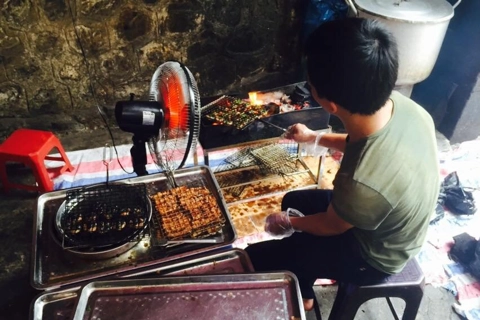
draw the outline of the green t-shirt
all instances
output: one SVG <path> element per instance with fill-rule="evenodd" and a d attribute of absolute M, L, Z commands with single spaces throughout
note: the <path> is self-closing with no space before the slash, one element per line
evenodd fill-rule
<path fill-rule="evenodd" d="M 387 273 L 397 273 L 401 271 L 408 260 L 419 252 L 424 242 L 431 215 L 434 211 L 439 191 L 439 171 L 434 124 L 429 114 L 421 107 L 411 100 L 397 92 L 393 92 L 391 96 L 394 105 L 392 116 L 386 126 L 363 140 L 347 144 L 340 168 L 333 182 L 334 186 L 332 205 L 339 216 L 354 226 L 353 231 L 361 246 L 363 256 L 370 265 Z"/>

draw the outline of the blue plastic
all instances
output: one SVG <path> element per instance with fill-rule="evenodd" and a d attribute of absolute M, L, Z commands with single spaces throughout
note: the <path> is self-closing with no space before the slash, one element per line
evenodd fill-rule
<path fill-rule="evenodd" d="M 319 26 L 324 22 L 341 18 L 346 17 L 348 9 L 347 3 L 343 0 L 309 0 L 308 3 L 304 23 L 303 41 L 306 42 L 310 34 Z"/>

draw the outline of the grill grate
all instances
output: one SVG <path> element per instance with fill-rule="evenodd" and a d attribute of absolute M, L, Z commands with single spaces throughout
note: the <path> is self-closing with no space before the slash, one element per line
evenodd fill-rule
<path fill-rule="evenodd" d="M 140 238 L 143 230 L 148 226 L 151 215 L 151 205 L 146 195 L 146 187 L 143 183 L 134 185 L 104 185 L 67 191 L 65 203 L 65 209 L 59 220 L 57 216 L 57 224 L 63 236 L 64 247 L 100 247 L 120 244 Z"/>
<path fill-rule="evenodd" d="M 201 239 L 219 233 L 226 222 L 224 217 L 218 205 L 216 199 L 207 188 L 202 186 L 198 187 L 183 186 L 157 193 L 151 197 L 153 204 L 153 222 L 155 229 L 155 238 L 161 243 L 164 238 L 168 241 L 194 239 Z"/>
<path fill-rule="evenodd" d="M 267 116 L 269 107 L 259 105 L 252 105 L 248 102 L 241 99 L 228 96 L 224 96 L 201 108 L 202 117 L 218 125 L 231 126 L 239 130 L 243 130 L 254 121 L 259 118 Z"/>
<path fill-rule="evenodd" d="M 285 175 L 297 172 L 296 159 L 297 158 L 293 158 L 287 150 L 283 147 L 278 144 L 270 144 L 262 147 L 251 150 L 251 155 L 256 159 L 258 164 L 262 171 L 269 172 L 281 175 Z"/>
<path fill-rule="evenodd" d="M 298 143 L 279 143 L 275 144 L 269 143 L 256 145 L 255 147 L 245 147 L 238 150 L 223 160 L 215 169 L 216 178 L 221 188 L 228 188 L 229 193 L 236 197 L 240 196 L 247 187 L 246 182 L 270 174 L 277 174 L 282 176 L 295 173 L 298 170 L 296 161 L 298 158 Z M 241 170 L 231 172 L 236 169 Z"/>
<path fill-rule="evenodd" d="M 216 167 L 215 173 L 220 173 L 236 169 L 244 168 L 256 165 L 266 174 L 273 173 L 283 175 L 293 173 L 297 171 L 296 165 L 296 161 L 298 157 L 298 144 L 294 143 L 268 143 L 252 147 L 245 147 L 235 152 L 223 160 L 221 164 Z M 225 180 L 225 186 L 232 185 L 232 183 L 228 184 Z"/>

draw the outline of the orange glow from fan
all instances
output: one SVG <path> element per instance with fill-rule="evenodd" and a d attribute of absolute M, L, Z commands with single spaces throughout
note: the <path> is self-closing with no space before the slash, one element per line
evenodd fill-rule
<path fill-rule="evenodd" d="M 185 102 L 183 96 L 182 87 L 179 80 L 177 76 L 172 76 L 167 79 L 163 86 L 161 86 L 162 96 L 164 100 L 164 106 L 168 109 L 170 114 L 169 125 L 168 124 L 169 129 L 179 129 L 186 130 L 188 125 L 189 112 L 188 107 Z"/>

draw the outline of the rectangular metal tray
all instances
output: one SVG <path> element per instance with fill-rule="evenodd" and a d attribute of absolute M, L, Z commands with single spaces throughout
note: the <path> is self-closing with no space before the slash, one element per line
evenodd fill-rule
<path fill-rule="evenodd" d="M 202 147 L 208 150 L 214 150 L 228 146 L 243 144 L 249 142 L 277 138 L 284 132 L 280 129 L 270 126 L 258 120 L 256 120 L 248 125 L 245 129 L 241 130 L 233 129 L 227 126 L 202 124 L 200 131 L 199 141 Z M 328 128 L 329 121 L 330 117 L 329 113 L 320 107 L 316 107 L 274 115 L 269 117 L 261 118 L 265 121 L 286 129 L 291 125 L 298 123 L 303 123 L 313 130 L 319 130 Z"/>
<path fill-rule="evenodd" d="M 288 272 L 270 273 L 233 274 L 215 275 L 200 275 L 185 277 L 170 277 L 150 279 L 138 279 L 92 282 L 83 288 L 76 306 L 74 320 L 107 319 L 134 319 L 141 320 L 161 318 L 166 319 L 206 319 L 210 320 L 237 319 L 263 320 L 268 319 L 305 319 L 298 282 L 295 276 Z"/>
<path fill-rule="evenodd" d="M 199 138 L 200 143 L 204 149 L 211 151 L 216 150 L 230 146 L 241 145 L 249 142 L 277 138 L 284 132 L 280 129 L 270 126 L 258 120 L 251 123 L 243 129 L 239 130 L 231 126 L 217 125 L 209 125 L 208 122 L 202 122 Z M 303 123 L 313 130 L 319 130 L 328 128 L 330 118 L 330 114 L 325 110 L 310 96 L 307 100 L 312 104 L 310 108 L 278 114 L 261 118 L 265 121 L 281 127 L 285 128 L 296 123 Z M 297 87 L 306 88 L 306 82 L 300 82 L 260 91 L 264 93 L 281 91 L 298 101 L 303 99 L 296 95 L 296 91 Z M 202 98 L 202 105 L 205 106 L 212 102 L 212 98 Z M 248 98 L 244 95 L 237 98 Z M 221 97 L 214 97 L 216 99 Z"/>
<path fill-rule="evenodd" d="M 123 275 L 118 275 L 118 277 L 125 278 L 148 278 L 166 276 L 178 276 L 208 274 L 224 274 L 243 273 L 254 272 L 253 268 L 249 258 L 245 251 L 238 249 L 229 250 L 215 253 L 203 254 L 171 262 L 164 265 L 154 266 Z M 41 294 L 33 301 L 31 309 L 31 319 L 36 320 L 48 320 L 53 319 L 60 320 L 73 318 L 74 308 L 81 290 L 80 285 L 72 288 Z"/>
<path fill-rule="evenodd" d="M 162 262 L 166 262 L 228 246 L 234 242 L 236 235 L 231 218 L 217 182 L 209 168 L 205 166 L 196 166 L 175 171 L 175 179 L 179 185 L 202 185 L 208 188 L 216 198 L 218 204 L 226 221 L 222 231 L 223 240 L 217 243 L 184 243 L 173 246 L 155 247 L 150 244 L 150 238 L 146 237 L 126 252 L 109 259 L 97 260 L 89 260 L 66 251 L 54 239 L 51 233 L 58 208 L 65 199 L 66 191 L 64 190 L 47 193 L 42 195 L 38 198 L 36 216 L 34 220 L 32 254 L 31 281 L 34 288 L 41 289 L 54 289 L 77 283 L 108 276 L 150 266 Z M 145 183 L 149 194 L 168 189 L 167 177 L 161 173 L 123 180 L 122 183 Z"/>

